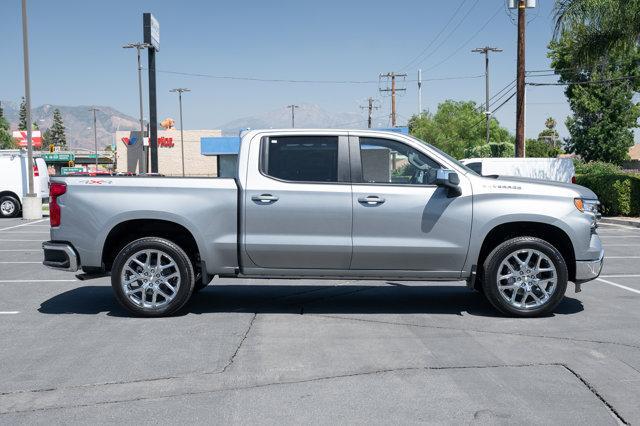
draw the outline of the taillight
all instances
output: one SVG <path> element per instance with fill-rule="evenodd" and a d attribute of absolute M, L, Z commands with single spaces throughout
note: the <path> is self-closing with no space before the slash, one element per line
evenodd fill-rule
<path fill-rule="evenodd" d="M 65 183 L 59 183 L 51 182 L 49 188 L 49 193 L 50 197 L 49 204 L 49 208 L 50 224 L 52 227 L 56 227 L 60 225 L 61 219 L 61 212 L 60 207 L 57 202 L 57 197 L 62 195 L 66 193 L 67 187 Z"/>
<path fill-rule="evenodd" d="M 33 175 L 34 177 L 38 177 L 39 176 L 39 172 L 37 164 L 34 163 L 33 166 Z"/>
<path fill-rule="evenodd" d="M 576 176 L 572 176 L 571 181 L 572 184 L 576 184 L 577 181 Z"/>

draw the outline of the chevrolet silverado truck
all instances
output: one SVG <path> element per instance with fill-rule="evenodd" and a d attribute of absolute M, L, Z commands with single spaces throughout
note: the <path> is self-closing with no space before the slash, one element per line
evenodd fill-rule
<path fill-rule="evenodd" d="M 82 268 L 84 279 L 109 275 L 116 298 L 132 314 L 153 317 L 170 315 L 183 308 L 192 295 L 217 277 L 451 281 L 467 280 L 467 285 L 483 294 L 496 309 L 507 315 L 525 317 L 550 314 L 563 298 L 569 281 L 580 291 L 580 284 L 598 277 L 605 257 L 598 233 L 598 197 L 589 189 L 571 184 L 511 177 L 482 177 L 442 151 L 413 137 L 393 132 L 293 129 L 252 131 L 242 134 L 236 176 L 212 178 L 152 177 L 53 177 L 50 186 L 51 240 L 43 244 L 45 266 L 75 272 Z"/>

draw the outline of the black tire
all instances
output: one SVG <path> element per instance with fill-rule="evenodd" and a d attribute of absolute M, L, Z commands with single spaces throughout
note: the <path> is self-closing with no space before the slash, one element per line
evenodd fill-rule
<path fill-rule="evenodd" d="M 19 200 L 12 196 L 7 195 L 0 197 L 0 206 L 4 208 L 0 208 L 0 217 L 7 218 L 11 218 L 20 216 L 21 210 L 21 206 Z"/>
<path fill-rule="evenodd" d="M 518 237 L 506 241 L 497 246 L 487 257 L 483 266 L 484 273 L 482 281 L 485 296 L 494 307 L 506 315 L 518 317 L 535 317 L 549 314 L 555 309 L 562 299 L 566 291 L 568 278 L 568 271 L 565 260 L 559 251 L 551 244 L 541 239 L 532 237 Z M 520 251 L 530 250 L 534 253 L 527 266 L 515 266 L 524 269 L 524 277 L 520 277 L 520 270 L 514 273 L 514 279 L 520 281 L 511 283 L 510 279 L 502 280 L 502 285 L 510 285 L 526 286 L 526 288 L 516 288 L 515 302 L 511 303 L 506 297 L 512 298 L 514 293 L 507 289 L 499 290 L 498 275 L 502 262 L 509 258 L 513 260 L 512 253 Z M 555 269 L 555 275 L 556 283 L 552 293 L 545 298 L 542 290 L 536 282 L 536 278 L 549 278 L 553 272 L 542 272 L 535 274 L 535 266 L 530 266 L 537 262 L 537 258 L 542 258 L 543 265 L 549 266 L 539 269 L 550 269 L 552 264 Z M 549 284 L 545 284 L 545 279 L 539 280 L 545 288 L 544 292 L 552 289 Z M 521 254 L 526 259 L 518 258 L 523 262 L 527 260 L 525 252 Z M 525 296 L 529 290 L 532 295 Z M 531 306 L 526 307 L 528 299 Z M 542 302 L 536 302 L 534 296 L 538 299 Z M 515 306 L 520 301 L 520 307 Z M 536 251 L 543 255 L 536 255 Z M 540 306 L 532 306 L 536 303 Z M 526 274 L 531 271 L 531 275 Z"/>
<path fill-rule="evenodd" d="M 193 291 L 195 283 L 195 276 L 192 264 L 188 256 L 183 249 L 171 241 L 156 237 L 146 237 L 134 241 L 125 246 L 115 258 L 111 272 L 111 281 L 113 290 L 118 301 L 123 307 L 136 316 L 151 317 L 157 317 L 168 316 L 177 312 L 187 303 Z M 149 306 L 145 307 L 147 300 L 156 290 L 150 287 L 142 290 L 144 267 L 140 265 L 140 270 L 136 271 L 136 275 L 128 275 L 134 282 L 131 286 L 134 292 L 138 292 L 140 298 L 134 294 L 127 295 L 122 284 L 123 271 L 132 257 L 137 253 L 141 256 L 148 256 L 142 252 L 148 250 L 162 253 L 166 262 L 171 260 L 175 266 L 171 266 L 164 270 L 157 265 L 163 266 L 157 254 L 154 263 L 154 255 L 150 256 L 150 268 L 151 277 L 147 276 L 146 280 L 151 281 L 155 279 L 153 274 L 157 272 L 156 278 L 161 277 L 155 283 L 161 282 L 156 288 L 161 289 L 157 293 L 163 292 L 170 295 L 173 299 L 167 299 L 157 295 L 163 305 L 155 307 Z M 165 280 L 175 286 L 178 281 L 174 278 L 179 278 L 179 284 L 176 292 L 170 293 L 173 288 L 162 282 L 161 274 L 176 276 Z M 152 282 L 143 284 L 153 286 Z M 130 268 L 124 274 L 130 274 Z M 145 300 L 141 301 L 143 293 Z M 141 279 L 134 279 L 137 275 Z M 135 302 L 136 298 L 140 301 Z"/>

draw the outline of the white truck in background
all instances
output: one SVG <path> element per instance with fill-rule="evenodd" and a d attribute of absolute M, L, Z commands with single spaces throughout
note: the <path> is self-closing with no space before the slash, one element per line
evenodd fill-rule
<path fill-rule="evenodd" d="M 473 158 L 460 160 L 462 163 L 482 176 L 512 176 L 561 182 L 570 183 L 575 183 L 575 171 L 573 160 L 569 158 Z"/>
<path fill-rule="evenodd" d="M 23 199 L 28 192 L 27 155 L 25 151 L 19 150 L 0 150 L 0 218 L 6 218 L 17 217 L 21 214 Z M 43 158 L 35 157 L 33 166 L 34 180 L 34 192 L 38 194 L 46 203 L 49 197 L 49 176 L 46 163 Z"/>

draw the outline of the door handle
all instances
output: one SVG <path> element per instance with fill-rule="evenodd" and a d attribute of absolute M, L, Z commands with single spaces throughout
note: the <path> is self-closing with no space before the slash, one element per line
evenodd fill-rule
<path fill-rule="evenodd" d="M 385 199 L 378 196 L 370 195 L 370 196 L 358 198 L 358 202 L 368 205 L 379 205 L 384 203 Z"/>
<path fill-rule="evenodd" d="M 269 194 L 263 194 L 259 195 L 255 195 L 251 197 L 252 201 L 253 201 L 264 204 L 273 203 L 279 200 L 279 198 L 280 197 Z"/>

